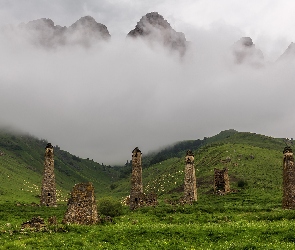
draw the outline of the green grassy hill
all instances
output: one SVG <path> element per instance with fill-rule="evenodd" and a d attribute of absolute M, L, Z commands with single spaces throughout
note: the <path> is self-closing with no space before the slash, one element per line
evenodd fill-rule
<path fill-rule="evenodd" d="M 131 212 L 126 206 L 123 213 L 113 218 L 113 222 L 103 222 L 93 226 L 65 225 L 61 223 L 66 209 L 66 202 L 60 203 L 58 207 L 16 206 L 15 201 L 38 202 L 39 187 L 42 177 L 44 148 L 47 142 L 29 136 L 1 133 L 0 158 L 0 204 L 0 239 L 3 249 L 170 249 L 295 249 L 295 211 L 281 209 L 282 191 L 282 151 L 285 145 L 284 140 L 251 133 L 243 133 L 230 130 L 209 138 L 204 138 L 201 144 L 191 141 L 177 143 L 165 150 L 149 155 L 150 159 L 158 154 L 169 156 L 165 160 L 144 166 L 143 172 L 144 192 L 155 191 L 159 197 L 159 205 L 155 207 L 144 207 Z M 117 198 L 127 196 L 130 191 L 130 166 L 120 167 L 104 167 L 90 160 L 83 160 L 55 147 L 55 161 L 58 187 L 62 194 L 68 192 L 74 183 L 91 180 L 96 186 L 99 215 L 108 216 L 99 210 L 102 196 L 110 195 Z M 167 200 L 177 200 L 183 194 L 184 165 L 185 151 L 190 148 L 194 150 L 198 192 L 198 201 L 190 205 L 166 204 Z M 222 196 L 213 194 L 213 169 L 226 167 L 229 169 L 230 185 L 235 192 Z M 35 216 L 42 216 L 45 220 L 53 215 L 57 217 L 58 225 L 46 225 L 41 231 L 20 228 L 21 223 Z"/>
<path fill-rule="evenodd" d="M 33 136 L 0 130 L 0 137 L 0 203 L 5 202 L 34 202 L 39 203 L 40 190 L 44 166 L 44 159 L 45 147 L 48 142 L 45 140 L 39 140 Z M 98 197 L 103 196 L 111 191 L 110 185 L 118 173 L 108 166 L 103 166 L 89 159 L 82 159 L 62 150 L 57 145 L 54 149 L 55 159 L 55 169 L 57 190 L 59 202 L 66 201 L 67 194 L 70 192 L 74 184 L 81 182 L 93 182 Z"/>
<path fill-rule="evenodd" d="M 248 196 L 247 201 L 258 199 L 266 200 L 271 199 L 280 202 L 282 193 L 281 187 L 282 183 L 282 151 L 285 145 L 284 140 L 261 135 L 253 133 L 239 132 L 233 130 L 229 130 L 212 137 L 202 140 L 202 145 L 194 149 L 197 181 L 199 199 L 205 199 L 212 194 L 213 186 L 214 167 L 221 169 L 225 167 L 229 168 L 230 184 L 232 189 L 237 190 L 246 197 Z M 183 191 L 184 169 L 184 163 L 185 151 L 190 148 L 179 147 L 177 145 L 185 145 L 190 146 L 197 145 L 191 141 L 178 143 L 171 147 L 171 153 L 168 148 L 157 154 L 160 155 L 176 155 L 174 157 L 143 168 L 143 172 L 144 192 L 155 192 L 164 199 L 176 199 L 180 197 Z M 119 193 L 123 196 L 129 194 L 129 179 L 124 179 L 115 184 L 118 186 L 113 190 Z M 222 159 L 230 159 L 229 163 L 222 163 Z M 178 147 L 179 150 L 174 150 Z"/>
<path fill-rule="evenodd" d="M 201 147 L 205 145 L 224 140 L 224 139 L 228 138 L 237 133 L 238 133 L 235 129 L 230 129 L 228 130 L 223 131 L 216 135 L 208 138 L 204 136 L 204 139 L 190 140 L 189 140 L 178 142 L 163 149 L 155 152 L 150 153 L 144 156 L 142 161 L 145 168 L 146 167 L 147 167 L 171 158 L 178 157 L 178 158 L 183 156 L 188 149 L 195 151 Z"/>
<path fill-rule="evenodd" d="M 278 139 L 253 133 L 239 132 L 232 130 L 226 130 L 213 137 L 197 140 L 185 141 L 177 143 L 156 153 L 146 155 L 143 159 L 143 179 L 145 192 L 156 192 L 161 199 L 177 199 L 183 194 L 184 160 L 186 150 L 191 149 L 195 152 L 195 162 L 199 200 L 211 194 L 213 183 L 213 168 L 229 168 L 230 184 L 232 189 L 239 190 L 244 194 L 257 197 L 269 195 L 271 199 L 281 199 L 281 180 L 282 150 L 285 145 L 283 139 Z M 47 141 L 38 139 L 33 136 L 13 133 L 0 130 L 0 181 L 0 202 L 39 202 L 40 187 L 42 180 L 44 156 L 44 151 Z M 95 187 L 97 197 L 110 196 L 122 198 L 130 194 L 130 181 L 131 167 L 129 163 L 122 167 L 103 166 L 89 159 L 82 159 L 67 152 L 55 145 L 55 170 L 59 201 L 66 201 L 67 195 L 75 183 L 92 181 Z M 229 163 L 222 163 L 221 159 L 231 158 Z"/>

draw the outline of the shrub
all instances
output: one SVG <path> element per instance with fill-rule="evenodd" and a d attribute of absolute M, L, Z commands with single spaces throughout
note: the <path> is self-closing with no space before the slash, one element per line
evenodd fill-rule
<path fill-rule="evenodd" d="M 239 188 L 244 188 L 248 186 L 248 185 L 247 181 L 243 180 L 239 180 L 237 184 Z"/>
<path fill-rule="evenodd" d="M 123 208 L 122 204 L 118 201 L 111 197 L 105 197 L 101 199 L 100 199 L 98 203 L 98 208 L 99 214 L 112 217 L 119 216 L 123 214 Z"/>
<path fill-rule="evenodd" d="M 110 186 L 111 191 L 112 190 L 118 187 L 118 185 L 114 183 L 113 182 Z"/>

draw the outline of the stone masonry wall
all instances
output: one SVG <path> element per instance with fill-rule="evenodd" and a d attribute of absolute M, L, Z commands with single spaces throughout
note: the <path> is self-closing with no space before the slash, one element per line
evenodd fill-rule
<path fill-rule="evenodd" d="M 185 168 L 184 187 L 184 193 L 183 202 L 186 203 L 192 203 L 192 202 L 197 200 L 197 195 L 196 180 L 194 164 L 194 155 L 192 151 L 188 150 L 186 154 L 185 161 Z"/>
<path fill-rule="evenodd" d="M 225 194 L 229 192 L 230 192 L 230 186 L 229 182 L 228 169 L 226 168 L 220 170 L 215 168 L 214 171 L 214 192 L 217 194 Z"/>
<path fill-rule="evenodd" d="M 133 210 L 140 207 L 147 206 L 155 206 L 158 204 L 157 199 L 157 194 L 153 193 L 147 194 L 147 195 L 143 193 L 142 172 L 142 167 L 141 158 L 142 154 L 140 150 L 139 150 L 137 146 L 132 152 L 132 165 L 131 186 L 131 190 L 130 194 L 129 203 L 128 201 L 131 210 Z"/>
<path fill-rule="evenodd" d="M 43 178 L 41 192 L 40 204 L 44 206 L 56 206 L 56 188 L 55 184 L 54 163 L 54 157 L 53 146 L 49 143 L 48 143 L 45 149 L 44 173 Z"/>
<path fill-rule="evenodd" d="M 130 209 L 135 209 L 140 206 L 140 204 L 143 198 L 143 192 L 142 175 L 142 171 L 141 156 L 142 154 L 140 150 L 139 150 L 137 146 L 132 152 L 132 168 L 131 183 L 130 202 Z"/>
<path fill-rule="evenodd" d="M 283 161 L 283 196 L 282 207 L 285 209 L 295 209 L 295 170 L 293 153 L 291 148 L 289 147 L 285 147 L 283 153 L 284 154 Z"/>
<path fill-rule="evenodd" d="M 88 225 L 97 223 L 99 220 L 95 198 L 94 192 L 94 188 L 92 183 L 79 183 L 74 186 L 71 195 L 70 199 L 68 201 L 68 207 L 63 220 L 63 223 L 68 224 L 83 224 Z"/>

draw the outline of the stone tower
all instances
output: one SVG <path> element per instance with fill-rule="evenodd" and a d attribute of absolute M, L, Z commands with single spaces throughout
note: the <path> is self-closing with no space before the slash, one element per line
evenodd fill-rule
<path fill-rule="evenodd" d="M 130 208 L 131 210 L 135 209 L 141 205 L 141 204 L 144 200 L 143 188 L 142 179 L 142 171 L 141 156 L 142 154 L 140 150 L 139 150 L 137 146 L 132 152 L 132 170 L 131 183 L 130 202 Z"/>
<path fill-rule="evenodd" d="M 190 150 L 189 149 L 186 153 L 185 162 L 185 168 L 184 187 L 184 193 L 183 202 L 186 203 L 192 203 L 192 202 L 197 200 L 197 195 L 196 180 L 194 164 L 194 155 L 192 151 Z"/>
<path fill-rule="evenodd" d="M 45 155 L 44 170 L 44 174 L 42 183 L 41 194 L 40 204 L 44 206 L 56 206 L 56 189 L 55 184 L 54 163 L 54 157 L 53 146 L 49 143 L 48 143 L 45 149 Z"/>
<path fill-rule="evenodd" d="M 228 169 L 226 168 L 220 170 L 215 168 L 214 171 L 214 192 L 217 194 L 225 194 L 229 192 L 230 192 L 230 186 L 229 182 Z"/>
<path fill-rule="evenodd" d="M 295 209 L 295 170 L 293 153 L 291 147 L 285 147 L 283 153 L 284 154 L 283 161 L 283 196 L 282 207 L 285 209 Z"/>
<path fill-rule="evenodd" d="M 63 220 L 63 223 L 68 224 L 81 224 L 88 225 L 97 223 L 99 221 L 98 217 L 97 208 L 94 192 L 94 188 L 92 183 L 79 183 L 74 186 L 71 195 L 70 199 L 68 201 L 68 207 Z"/>

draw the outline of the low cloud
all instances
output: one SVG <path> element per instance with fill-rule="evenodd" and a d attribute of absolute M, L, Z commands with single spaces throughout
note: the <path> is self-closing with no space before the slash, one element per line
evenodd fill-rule
<path fill-rule="evenodd" d="M 215 28 L 204 30 L 199 28 L 187 27 L 190 32 L 190 49 L 183 58 L 153 42 L 152 46 L 140 39 L 123 39 L 113 38 L 108 42 L 93 44 L 87 48 L 79 46 L 62 46 L 52 49 L 46 49 L 33 44 L 14 28 L 7 28 L 0 34 L 0 83 L 0 101 L 1 125 L 10 125 L 42 138 L 48 139 L 51 143 L 81 157 L 93 159 L 103 164 L 115 164 L 124 163 L 131 158 L 131 152 L 137 145 L 144 154 L 149 151 L 179 140 L 196 139 L 214 135 L 222 130 L 231 128 L 241 131 L 249 131 L 277 137 L 294 137 L 293 129 L 295 122 L 293 114 L 294 70 L 294 59 L 290 57 L 277 63 L 266 62 L 262 67 L 256 68 L 246 63 L 237 65 L 230 47 L 239 39 L 237 30 L 224 25 L 225 36 L 221 36 Z"/>

